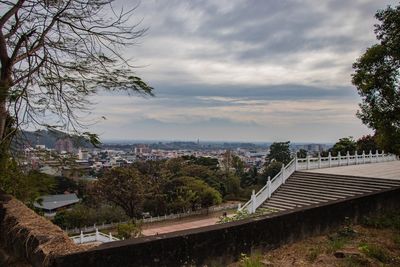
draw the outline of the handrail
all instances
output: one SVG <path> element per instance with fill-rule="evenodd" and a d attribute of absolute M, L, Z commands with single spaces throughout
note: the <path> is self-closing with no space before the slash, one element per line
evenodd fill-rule
<path fill-rule="evenodd" d="M 282 170 L 271 179 L 268 177 L 267 183 L 257 193 L 253 190 L 250 200 L 243 205 L 238 207 L 238 211 L 245 211 L 250 214 L 255 213 L 257 208 L 263 204 L 286 180 L 295 172 L 293 171 L 336 167 L 341 166 L 373 163 L 397 160 L 397 156 L 392 154 L 385 154 L 383 150 L 380 155 L 377 150 L 373 155 L 371 150 L 367 155 L 363 150 L 363 153 L 358 155 L 357 150 L 353 156 L 348 152 L 343 157 L 339 152 L 337 156 L 333 157 L 329 151 L 328 157 L 322 157 L 320 156 L 312 158 L 308 156 L 305 158 L 298 158 L 295 156 L 286 166 L 282 165 Z"/>

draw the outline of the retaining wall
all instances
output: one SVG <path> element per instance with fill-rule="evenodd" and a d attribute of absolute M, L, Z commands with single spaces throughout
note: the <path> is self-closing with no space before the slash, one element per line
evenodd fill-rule
<path fill-rule="evenodd" d="M 178 232 L 157 236 L 115 242 L 104 244 L 86 251 L 56 257 L 53 266 L 157 266 L 203 266 L 211 262 L 225 264 L 237 259 L 241 253 L 248 253 L 257 248 L 268 250 L 284 244 L 303 239 L 310 236 L 322 234 L 341 226 L 347 218 L 355 222 L 364 216 L 378 213 L 382 211 L 393 210 L 400 208 L 400 187 L 388 190 L 325 204 L 316 205 L 301 209 L 283 213 L 212 226 Z"/>

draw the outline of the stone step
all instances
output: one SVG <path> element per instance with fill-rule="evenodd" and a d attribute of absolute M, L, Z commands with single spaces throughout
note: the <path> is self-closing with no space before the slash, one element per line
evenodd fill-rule
<path fill-rule="evenodd" d="M 284 191 L 282 190 L 278 192 L 277 193 L 277 194 L 292 195 L 297 196 L 295 195 L 305 196 L 309 196 L 318 199 L 322 199 L 330 201 L 336 200 L 340 198 L 344 198 L 347 196 L 335 196 L 324 194 L 319 193 L 321 192 L 314 193 L 316 192 L 309 192 L 305 193 L 304 191 L 295 190 L 291 188 L 286 188 Z M 272 198 L 274 195 L 273 193 Z"/>
<path fill-rule="evenodd" d="M 354 180 L 350 181 L 334 179 L 323 179 L 319 177 L 318 178 L 314 177 L 308 177 L 304 176 L 304 177 L 295 176 L 290 178 L 290 180 L 288 178 L 288 181 L 296 181 L 300 182 L 309 183 L 327 183 L 334 184 L 340 186 L 347 186 L 365 188 L 369 188 L 378 190 L 383 189 L 391 188 L 392 186 L 391 185 L 383 184 L 372 183 L 368 183 L 361 181 L 356 181 Z"/>
<path fill-rule="evenodd" d="M 400 186 L 400 180 L 393 180 L 389 179 L 375 178 L 356 176 L 350 176 L 331 174 L 309 172 L 297 171 L 290 177 L 300 177 L 304 176 L 311 177 L 317 177 L 321 179 L 326 179 L 330 180 L 335 179 L 339 180 L 352 181 L 363 182 L 375 184 L 379 184 L 391 186 Z"/>
<path fill-rule="evenodd" d="M 276 198 L 272 198 L 267 202 L 270 203 L 277 203 L 277 204 L 281 203 L 287 205 L 295 206 L 300 206 L 311 205 L 311 203 L 308 203 L 302 202 L 298 200 L 292 200 L 292 201 L 281 199 Z"/>
<path fill-rule="evenodd" d="M 396 187 L 400 187 L 400 181 L 376 178 L 371 178 L 355 176 L 336 175 L 321 173 L 315 173 L 300 171 L 296 171 L 287 179 L 286 183 L 280 186 L 277 191 L 272 194 L 271 198 L 264 202 L 260 207 L 267 209 L 272 209 L 277 212 L 328 202 L 335 201 L 391 188 Z"/>
<path fill-rule="evenodd" d="M 283 191 L 283 193 L 280 195 L 274 195 L 274 199 L 284 200 L 293 201 L 297 200 L 303 203 L 316 204 L 320 202 L 327 202 L 327 200 L 316 200 L 311 198 L 307 198 L 299 196 L 294 197 L 289 196 L 285 196 Z"/>
<path fill-rule="evenodd" d="M 373 191 L 377 189 L 373 189 L 365 187 L 353 186 L 348 185 L 342 186 L 344 185 L 338 185 L 334 183 L 320 182 L 315 181 L 313 182 L 305 182 L 299 181 L 296 179 L 292 180 L 287 182 L 288 187 L 289 186 L 308 187 L 319 188 L 321 187 L 342 190 L 345 192 L 358 192 L 365 193 Z"/>
<path fill-rule="evenodd" d="M 393 186 L 400 185 L 400 181 L 376 178 L 370 178 L 351 176 L 345 176 L 326 174 L 320 174 L 316 175 L 316 173 L 306 172 L 296 172 L 290 177 L 314 179 L 316 178 L 322 180 L 336 181 L 353 182 L 358 182 L 375 185 L 386 185 Z"/>
<path fill-rule="evenodd" d="M 333 196 L 327 196 L 326 194 L 322 196 L 321 195 L 320 193 L 316 193 L 310 192 L 310 194 L 309 195 L 297 189 L 294 190 L 294 189 L 290 187 L 286 187 L 284 188 L 279 188 L 275 193 L 274 191 L 273 196 L 277 195 L 292 196 L 297 197 L 297 196 L 310 198 L 314 199 L 319 196 L 321 198 L 319 199 L 332 200 L 336 200 L 337 198 Z"/>
<path fill-rule="evenodd" d="M 314 192 L 330 196 L 345 196 L 350 197 L 356 194 L 360 194 L 363 192 L 350 191 L 346 191 L 338 189 L 327 187 L 315 187 L 304 185 L 294 185 L 286 187 L 289 189 L 289 188 L 293 190 L 309 192 Z"/>

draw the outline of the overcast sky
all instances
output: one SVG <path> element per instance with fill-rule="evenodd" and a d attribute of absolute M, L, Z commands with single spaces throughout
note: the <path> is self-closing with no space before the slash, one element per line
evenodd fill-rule
<path fill-rule="evenodd" d="M 107 118 L 90 129 L 100 134 L 103 140 L 118 139 L 207 140 L 240 141 L 280 141 L 289 140 L 297 142 L 333 142 L 342 137 L 351 135 L 357 138 L 370 132 L 355 116 L 360 99 L 351 83 L 352 63 L 372 44 L 376 42 L 373 30 L 375 12 L 389 5 L 396 5 L 396 1 L 380 0 L 337 0 L 333 1 L 281 0 L 265 0 L 163 1 L 143 0 L 135 12 L 133 23 L 142 20 L 141 26 L 149 28 L 145 36 L 138 41 L 138 45 L 126 49 L 123 54 L 133 59 L 138 68 L 136 73 L 155 88 L 156 97 L 148 98 L 101 94 L 95 97 L 94 116 Z M 121 1 L 126 8 L 134 6 L 134 1 Z"/>

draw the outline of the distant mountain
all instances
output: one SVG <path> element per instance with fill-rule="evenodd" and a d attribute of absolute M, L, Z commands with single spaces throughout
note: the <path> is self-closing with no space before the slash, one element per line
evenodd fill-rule
<path fill-rule="evenodd" d="M 56 145 L 57 140 L 62 139 L 69 138 L 73 143 L 74 147 L 93 147 L 85 138 L 79 136 L 67 134 L 61 131 L 53 130 L 38 130 L 36 131 L 21 131 L 19 135 L 15 139 L 15 145 L 19 147 L 29 145 L 33 147 L 37 145 L 44 145 L 48 148 L 55 148 L 55 143 Z"/>

